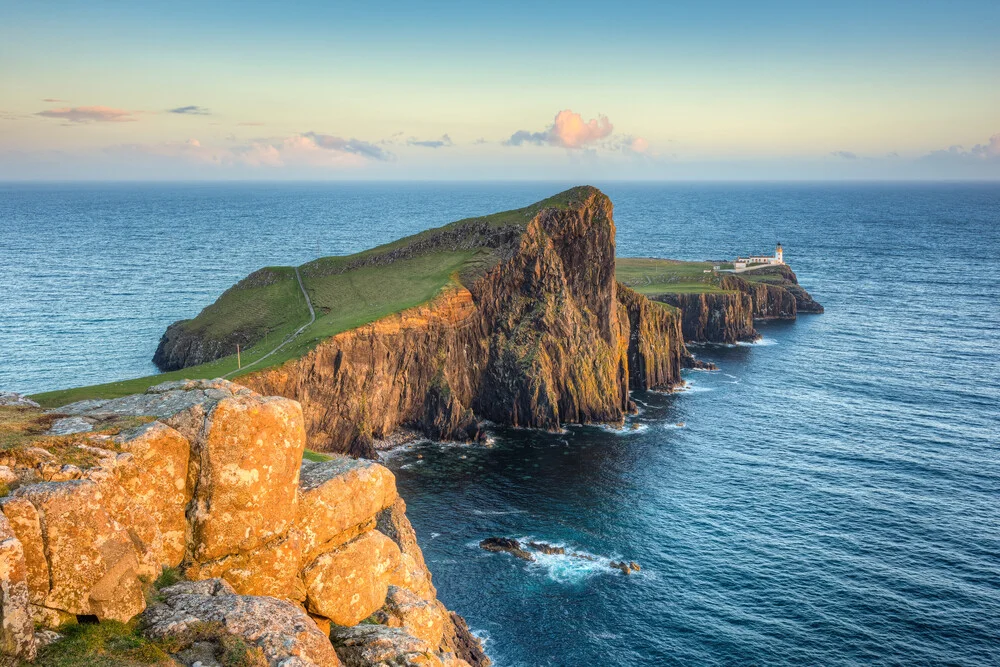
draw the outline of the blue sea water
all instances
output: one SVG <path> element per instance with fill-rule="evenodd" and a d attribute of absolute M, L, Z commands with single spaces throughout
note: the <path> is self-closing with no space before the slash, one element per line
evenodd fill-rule
<path fill-rule="evenodd" d="M 762 344 L 696 349 L 699 357 L 719 364 L 719 372 L 690 372 L 687 392 L 635 394 L 641 410 L 626 430 L 573 426 L 558 434 L 496 428 L 492 448 L 424 443 L 389 458 L 443 601 L 467 617 L 500 667 L 547 665 L 1000 665 L 1000 280 L 1000 186 L 985 184 L 598 184 L 615 202 L 619 255 L 710 259 L 770 248 L 779 239 L 802 284 L 826 307 L 826 314 L 761 325 Z M 0 388 L 31 392 L 151 373 L 150 357 L 164 326 L 192 315 L 240 277 L 262 265 L 299 263 L 319 255 L 351 252 L 465 216 L 524 205 L 561 189 L 561 184 L 361 184 L 0 185 Z M 491 535 L 531 537 L 597 556 L 596 563 L 551 555 L 531 564 L 477 549 L 478 540 Z M 639 561 L 642 571 L 627 577 L 605 567 L 611 557 Z"/>

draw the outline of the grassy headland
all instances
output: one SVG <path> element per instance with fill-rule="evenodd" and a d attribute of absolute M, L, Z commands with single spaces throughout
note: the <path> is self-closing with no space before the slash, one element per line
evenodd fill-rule
<path fill-rule="evenodd" d="M 268 267 L 255 272 L 224 293 L 196 317 L 179 324 L 186 332 L 207 341 L 244 340 L 240 355 L 244 372 L 257 371 L 304 355 L 322 341 L 337 334 L 432 300 L 447 284 L 468 284 L 495 264 L 500 252 L 543 208 L 565 209 L 589 196 L 594 190 L 586 186 L 571 189 L 523 208 L 458 221 L 349 256 L 324 257 L 298 267 L 302 282 L 316 312 L 316 321 L 262 364 L 246 367 L 271 352 L 288 337 L 310 320 L 309 311 L 292 267 Z M 213 378 L 231 374 L 232 379 L 240 376 L 234 342 L 231 354 L 205 363 L 161 374 L 98 385 L 45 392 L 31 397 L 45 407 L 54 407 L 85 399 L 107 399 L 145 391 L 151 386 L 168 380 Z"/>

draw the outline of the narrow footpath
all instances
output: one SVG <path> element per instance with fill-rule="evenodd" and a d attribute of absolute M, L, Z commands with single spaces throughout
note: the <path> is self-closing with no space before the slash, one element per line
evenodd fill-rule
<path fill-rule="evenodd" d="M 303 331 L 314 323 L 316 318 L 314 309 L 309 296 L 305 289 L 300 276 L 299 270 L 296 266 L 294 270 L 298 284 L 306 302 L 310 315 L 310 321 L 284 339 L 279 345 L 261 357 L 243 367 L 230 372 L 221 377 L 228 378 L 247 369 L 260 363 L 277 352 L 300 335 Z"/>

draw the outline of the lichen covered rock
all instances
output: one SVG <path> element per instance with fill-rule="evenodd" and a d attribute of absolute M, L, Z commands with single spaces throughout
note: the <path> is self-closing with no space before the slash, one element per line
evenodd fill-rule
<path fill-rule="evenodd" d="M 380 608 L 385 600 L 388 590 L 390 575 L 398 564 L 400 552 L 398 546 L 382 533 L 373 530 L 331 552 L 321 554 L 302 571 L 307 594 L 306 607 L 310 612 L 328 618 L 337 625 L 348 626 L 356 624 Z"/>
<path fill-rule="evenodd" d="M 214 579 L 197 582 L 184 582 L 159 591 L 162 601 L 150 607 L 143 616 L 144 632 L 151 637 L 162 638 L 182 635 L 199 624 L 218 623 L 228 632 L 261 649 L 270 665 L 286 667 L 335 667 L 342 664 L 326 636 L 320 631 L 316 624 L 302 609 L 288 602 L 269 597 L 239 595 L 224 581 Z"/>
<path fill-rule="evenodd" d="M 0 514 L 0 654 L 31 660 L 35 658 L 34 624 L 29 606 L 27 571 L 22 547 L 11 526 L 4 516 Z"/>

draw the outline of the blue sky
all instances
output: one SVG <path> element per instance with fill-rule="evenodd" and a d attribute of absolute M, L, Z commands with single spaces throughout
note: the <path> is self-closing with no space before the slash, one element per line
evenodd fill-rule
<path fill-rule="evenodd" d="M 0 179 L 242 178 L 397 179 L 401 178 L 890 179 L 1000 178 L 1000 2 L 862 2 L 507 3 L 260 3 L 0 2 Z"/>

